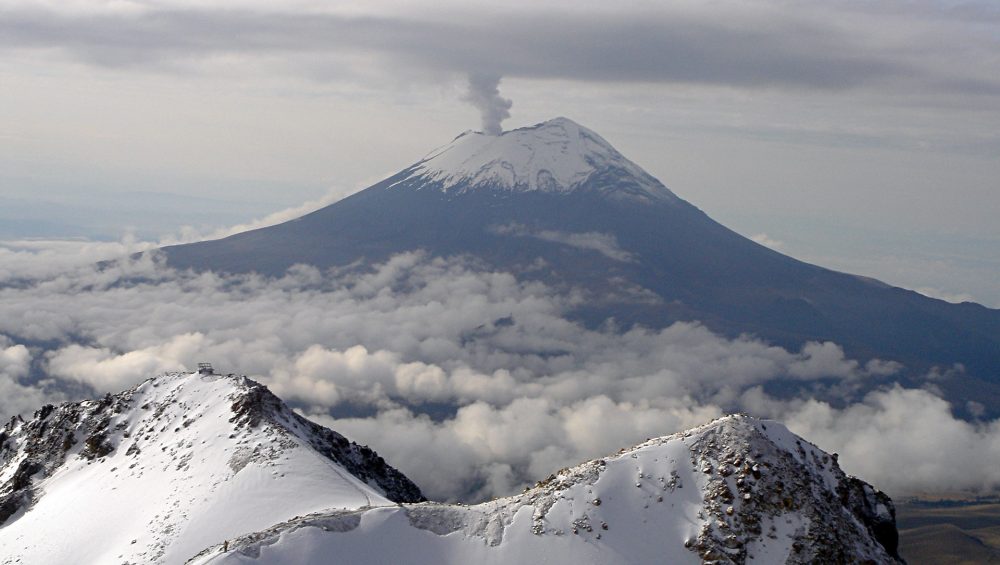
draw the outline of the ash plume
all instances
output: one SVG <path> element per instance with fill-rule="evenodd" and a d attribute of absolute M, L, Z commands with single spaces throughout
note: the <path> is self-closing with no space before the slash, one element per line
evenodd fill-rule
<path fill-rule="evenodd" d="M 500 96 L 499 89 L 500 76 L 491 74 L 469 74 L 468 90 L 463 99 L 474 105 L 480 112 L 483 132 L 489 135 L 500 135 L 503 131 L 501 123 L 504 119 L 509 118 L 512 101 Z"/>

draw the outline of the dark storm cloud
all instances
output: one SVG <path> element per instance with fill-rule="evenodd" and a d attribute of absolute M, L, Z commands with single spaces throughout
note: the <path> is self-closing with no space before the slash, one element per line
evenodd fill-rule
<path fill-rule="evenodd" d="M 454 15 L 442 19 L 377 16 L 360 17 L 325 14 L 262 13 L 244 9 L 146 11 L 138 14 L 96 13 L 75 16 L 39 9 L 7 9 L 0 20 L 0 46 L 11 48 L 57 48 L 99 65 L 149 67 L 205 58 L 218 54 L 234 54 L 325 57 L 336 67 L 340 57 L 377 55 L 386 66 L 458 73 L 482 72 L 502 76 L 611 82 L 689 83 L 758 87 L 795 87 L 841 89 L 902 78 L 941 83 L 945 78 L 933 76 L 897 52 L 879 52 L 870 33 L 850 32 L 815 17 L 802 17 L 774 9 L 766 16 L 737 13 L 720 20 L 718 14 L 635 12 L 614 15 L 547 11 Z M 994 83 L 987 81 L 974 86 L 981 91 Z"/>

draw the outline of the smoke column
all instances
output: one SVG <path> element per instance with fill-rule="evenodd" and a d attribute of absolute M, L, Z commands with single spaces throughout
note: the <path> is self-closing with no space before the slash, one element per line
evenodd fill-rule
<path fill-rule="evenodd" d="M 499 135 L 503 132 L 501 122 L 510 116 L 511 100 L 500 96 L 498 87 L 501 79 L 500 75 L 482 74 L 469 74 L 468 91 L 464 99 L 474 105 L 480 112 L 483 132 L 489 135 Z"/>

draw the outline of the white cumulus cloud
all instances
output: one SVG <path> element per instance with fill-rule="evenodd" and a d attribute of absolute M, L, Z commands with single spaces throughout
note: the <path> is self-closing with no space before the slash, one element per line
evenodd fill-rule
<path fill-rule="evenodd" d="M 580 297 L 479 267 L 472 261 L 404 253 L 370 269 L 324 272 L 312 267 L 293 267 L 281 278 L 172 271 L 150 257 L 85 267 L 77 257 L 41 246 L 16 251 L 22 275 L 0 281 L 0 417 L 30 411 L 45 402 L 81 395 L 81 385 L 95 394 L 117 391 L 160 371 L 190 369 L 205 360 L 223 372 L 244 373 L 263 382 L 304 413 L 373 448 L 415 480 L 432 499 L 475 500 L 512 492 L 558 469 L 652 437 L 672 433 L 735 409 L 778 419 L 827 450 L 840 452 L 843 466 L 895 494 L 919 490 L 986 488 L 997 484 L 998 423 L 959 421 L 933 390 L 871 389 L 870 383 L 898 372 L 902 366 L 890 360 L 852 361 L 836 343 L 809 343 L 794 352 L 745 336 L 730 340 L 696 323 L 678 323 L 662 329 L 600 327 L 591 329 L 566 318 Z M 937 371 L 927 382 L 949 378 L 949 371 Z M 842 400 L 836 407 L 822 398 L 824 393 Z M 119 256 L 142 245 L 121 245 Z M 99 248 L 84 250 L 87 257 L 102 253 Z"/>

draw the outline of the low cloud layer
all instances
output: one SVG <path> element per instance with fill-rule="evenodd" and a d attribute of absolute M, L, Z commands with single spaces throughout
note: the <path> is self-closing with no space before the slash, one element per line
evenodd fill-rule
<path fill-rule="evenodd" d="M 97 393 L 120 390 L 160 371 L 194 368 L 199 361 L 211 361 L 220 371 L 246 373 L 264 382 L 302 412 L 377 450 L 437 499 L 476 500 L 512 492 L 560 468 L 656 436 L 688 428 L 735 409 L 778 419 L 825 449 L 841 453 L 842 466 L 892 493 L 1000 486 L 1000 423 L 958 421 L 933 390 L 890 388 L 868 392 L 870 382 L 900 370 L 891 360 L 859 364 L 834 343 L 811 343 L 793 352 L 746 337 L 726 340 L 696 323 L 679 323 L 662 330 L 588 329 L 564 317 L 581 298 L 573 292 L 561 294 L 541 284 L 520 282 L 507 273 L 485 271 L 463 258 L 441 259 L 414 253 L 399 255 L 367 272 L 325 272 L 297 266 L 280 279 L 175 272 L 150 259 L 125 261 L 99 269 L 81 266 L 74 255 L 40 245 L 17 251 L 19 276 L 0 281 L 0 417 L 30 411 L 42 403 L 74 395 L 81 385 Z M 849 402 L 836 408 L 813 398 L 823 390 Z M 84 256 L 99 251 L 76 242 Z M 790 393 L 774 397 L 775 385 Z M 142 247 L 133 241 L 121 250 Z"/>
<path fill-rule="evenodd" d="M 28 348 L 20 344 L 13 344 L 10 339 L 0 334 L 0 410 L 1 422 L 5 422 L 8 417 L 19 414 L 27 414 L 47 403 L 65 400 L 65 396 L 56 391 L 46 391 L 44 386 L 33 386 L 25 384 L 25 377 L 28 375 L 32 359 L 32 355 Z"/>
<path fill-rule="evenodd" d="M 772 415 L 787 422 L 790 428 L 827 450 L 841 454 L 841 464 L 847 471 L 865 477 L 877 478 L 885 488 L 898 492 L 919 493 L 941 492 L 956 484 L 985 492 L 995 491 L 1000 484 L 1000 421 L 971 423 L 954 418 L 946 401 L 925 390 L 895 388 L 871 393 L 863 401 L 839 410 L 821 402 L 807 401 L 792 409 L 783 408 Z"/>

